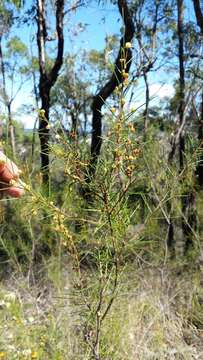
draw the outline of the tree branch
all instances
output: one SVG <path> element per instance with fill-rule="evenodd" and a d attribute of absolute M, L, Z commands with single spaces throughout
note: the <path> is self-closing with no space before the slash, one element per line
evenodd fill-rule
<path fill-rule="evenodd" d="M 95 168 L 98 156 L 99 156 L 102 143 L 101 134 L 102 136 L 102 118 L 101 109 L 107 98 L 111 95 L 114 90 L 119 84 L 123 82 L 121 63 L 120 60 L 123 56 L 123 49 L 126 42 L 131 42 L 134 35 L 135 29 L 129 9 L 126 0 L 118 0 L 118 5 L 119 11 L 124 23 L 125 27 L 125 31 L 123 36 L 120 41 L 120 48 L 115 62 L 114 71 L 110 79 L 104 86 L 95 96 L 93 100 L 92 107 L 93 114 L 92 125 L 93 130 L 92 135 L 91 149 L 91 153 L 90 172 L 94 173 Z M 132 53 L 131 49 L 126 49 L 126 72 L 129 72 L 132 60 Z"/>
<path fill-rule="evenodd" d="M 197 23 L 197 25 L 199 26 L 202 36 L 203 34 L 203 14 L 201 9 L 200 0 L 193 0 L 193 3 L 196 17 Z"/>

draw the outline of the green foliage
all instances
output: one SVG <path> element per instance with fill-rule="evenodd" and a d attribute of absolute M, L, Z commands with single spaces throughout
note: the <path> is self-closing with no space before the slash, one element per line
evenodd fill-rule
<path fill-rule="evenodd" d="M 17 9 L 18 8 L 19 10 L 20 7 L 24 5 L 24 1 L 22 0 L 5 0 L 6 3 L 15 5 Z"/>
<path fill-rule="evenodd" d="M 0 358 L 11 359 L 80 360 L 189 359 L 202 357 L 202 271 L 199 257 L 202 245 L 202 216 L 203 212 L 202 195 L 198 188 L 195 174 L 201 148 L 197 134 L 200 125 L 199 121 L 201 68 L 198 58 L 191 66 L 190 57 L 193 50 L 198 51 L 199 37 L 194 26 L 187 26 L 189 36 L 185 39 L 186 59 L 186 90 L 188 94 L 186 112 L 184 167 L 180 169 L 177 153 L 179 137 L 173 161 L 169 161 L 172 140 L 178 132 L 177 111 L 180 103 L 179 84 L 175 81 L 175 94 L 173 98 L 149 104 L 149 126 L 144 130 L 143 119 L 143 109 L 133 102 L 139 91 L 139 79 L 144 73 L 142 57 L 144 53 L 144 66 L 150 64 L 153 32 L 151 21 L 154 17 L 155 4 L 161 7 L 157 39 L 157 64 L 160 69 L 163 60 L 167 77 L 177 70 L 175 59 L 177 44 L 177 25 L 172 3 L 135 1 L 132 7 L 140 11 L 141 31 L 145 45 L 137 51 L 136 41 L 128 44 L 133 52 L 133 80 L 126 70 L 126 58 L 121 58 L 123 82 L 117 86 L 110 100 L 106 102 L 103 117 L 102 149 L 96 166 L 92 172 L 90 153 L 90 127 L 91 106 L 93 95 L 110 76 L 114 67 L 114 56 L 111 51 L 118 47 L 118 39 L 116 35 L 107 36 L 104 51 L 93 49 L 76 54 L 72 53 L 65 58 L 63 68 L 51 94 L 51 120 L 46 129 L 50 131 L 49 145 L 50 157 L 50 178 L 49 191 L 43 187 L 39 161 L 39 144 L 37 140 L 33 151 L 33 133 L 24 134 L 24 129 L 13 120 L 17 145 L 17 164 L 23 171 L 19 186 L 24 188 L 25 194 L 20 200 L 1 198 L 0 217 L 0 255 L 1 259 L 0 316 Z M 39 60 L 34 54 L 30 59 L 27 47 L 18 36 L 5 37 L 5 69 L 10 80 L 29 74 L 38 82 Z M 7 2 L 3 4 L 4 18 L 3 25 L 12 19 L 13 10 L 7 10 L 7 3 L 22 6 L 19 1 Z M 53 66 L 52 47 L 47 46 L 46 60 L 47 72 Z M 9 155 L 5 142 L 7 129 L 3 128 L 3 145 Z M 44 119 L 43 109 L 34 115 Z M 158 73 L 153 63 L 151 74 Z M 28 111 L 33 111 L 33 106 L 26 103 Z M 172 62 L 169 66 L 163 54 Z M 24 146 L 26 154 L 19 154 Z M 5 35 L 9 28 L 3 28 Z M 38 92 L 35 87 L 37 102 Z M 7 116 L 1 115 L 3 121 Z"/>
<path fill-rule="evenodd" d="M 0 25 L 0 34 L 1 36 L 8 31 L 9 27 L 12 25 L 13 21 L 13 14 L 12 10 L 8 9 L 2 4 L 0 4 L 0 12 L 1 16 Z"/>
<path fill-rule="evenodd" d="M 13 57 L 22 56 L 26 57 L 28 54 L 27 46 L 23 43 L 19 37 L 15 36 L 16 37 L 13 37 L 8 41 L 6 45 L 8 53 L 8 57 L 9 56 Z"/>
<path fill-rule="evenodd" d="M 122 89 L 120 89 L 117 98 L 119 105 L 118 111 L 111 107 L 108 112 L 108 131 L 103 139 L 103 151 L 99 161 L 95 178 L 87 185 L 85 179 L 88 169 L 89 152 L 86 141 L 80 139 L 80 147 L 77 137 L 71 140 L 60 128 L 53 130 L 51 146 L 52 162 L 51 172 L 52 180 L 49 198 L 44 194 L 39 171 L 35 169 L 30 180 L 27 176 L 31 170 L 24 166 L 24 176 L 26 196 L 14 204 L 8 203 L 2 211 L 3 221 L 3 230 L 1 238 L 1 250 L 4 260 L 14 271 L 28 277 L 29 284 L 45 280 L 54 290 L 54 296 L 59 297 L 62 302 L 70 298 L 70 304 L 63 305 L 64 316 L 60 315 L 51 308 L 45 319 L 39 319 L 33 308 L 26 299 L 17 301 L 1 314 L 8 318 L 7 331 L 13 332 L 13 317 L 21 322 L 10 345 L 18 348 L 19 354 L 28 351 L 34 356 L 55 359 L 65 356 L 67 350 L 71 357 L 92 359 L 92 354 L 98 354 L 103 359 L 109 358 L 117 360 L 134 359 L 138 350 L 132 343 L 134 338 L 139 338 L 139 333 L 153 324 L 146 347 L 142 341 L 142 354 L 140 359 L 145 359 L 148 353 L 159 353 L 162 357 L 171 352 L 166 340 L 169 336 L 165 328 L 165 324 L 178 335 L 178 342 L 175 337 L 170 338 L 180 355 L 183 351 L 181 335 L 183 324 L 184 305 L 180 302 L 179 317 L 172 320 L 162 313 L 158 304 L 162 296 L 155 280 L 148 274 L 144 279 L 154 287 L 148 299 L 144 290 L 139 289 L 139 296 L 132 299 L 130 294 L 135 292 L 135 285 L 141 287 L 143 283 L 137 277 L 139 271 L 143 271 L 144 264 L 150 264 L 152 270 L 165 268 L 166 264 L 170 264 L 166 246 L 167 224 L 167 216 L 173 216 L 175 220 L 179 215 L 179 201 L 182 190 L 178 169 L 175 164 L 169 168 L 167 160 L 167 141 L 164 137 L 158 138 L 156 126 L 149 129 L 147 142 L 138 142 L 141 133 L 134 127 L 138 119 L 133 112 L 125 113 Z M 188 186 L 192 186 L 190 171 L 193 161 L 188 159 L 187 171 L 184 176 L 188 175 Z M 69 305 L 72 313 L 78 313 L 72 320 L 76 327 L 72 327 L 69 316 Z M 70 332 L 76 333 L 76 345 L 69 337 Z M 84 190 L 91 195 L 91 199 L 82 196 Z M 169 215 L 168 208 L 169 200 L 173 211 Z M 5 342 L 2 342 L 2 351 L 11 351 L 5 349 Z M 164 298 L 165 304 L 169 307 L 170 300 Z M 194 304 L 194 319 L 198 310 Z M 191 355 L 190 349 L 186 347 L 184 351 Z M 169 286 L 166 275 L 165 286 Z M 169 316 L 174 317 L 172 308 Z M 197 246 L 200 238 L 196 237 Z M 187 314 L 188 322 L 192 319 Z M 68 288 L 68 296 L 64 291 Z M 157 290 L 155 297 L 154 286 Z M 139 269 L 139 262 L 143 265 Z"/>

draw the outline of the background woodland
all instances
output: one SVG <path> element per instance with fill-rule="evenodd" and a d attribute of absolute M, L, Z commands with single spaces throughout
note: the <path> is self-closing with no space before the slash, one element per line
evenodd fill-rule
<path fill-rule="evenodd" d="M 114 360 L 199 359 L 203 359 L 203 289 L 203 254 L 202 250 L 203 218 L 203 7 L 201 0 L 120 0 L 116 1 L 16 0 L 0 0 L 0 125 L 1 145 L 5 153 L 23 170 L 19 185 L 26 191 L 21 199 L 1 198 L 0 215 L 0 276 L 0 359 L 110 359 Z M 82 45 L 81 38 L 88 40 L 89 25 L 95 21 L 90 17 L 87 23 L 79 21 L 72 27 L 72 18 L 93 8 L 106 14 L 111 11 L 117 21 L 117 33 L 106 34 L 104 30 L 106 15 L 102 17 L 98 39 L 102 35 L 105 45 L 101 50 Z M 27 119 L 34 123 L 33 130 L 29 124 Z M 17 100 L 21 105 L 16 109 Z"/>

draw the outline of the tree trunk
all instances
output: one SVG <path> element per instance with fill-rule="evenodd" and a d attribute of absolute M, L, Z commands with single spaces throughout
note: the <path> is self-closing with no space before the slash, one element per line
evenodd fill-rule
<path fill-rule="evenodd" d="M 13 122 L 12 118 L 11 107 L 10 103 L 7 104 L 8 114 L 8 122 L 9 134 L 10 142 L 12 153 L 13 158 L 15 159 L 16 153 L 15 136 L 15 134 Z"/>
<path fill-rule="evenodd" d="M 179 174 L 181 173 L 184 167 L 185 141 L 183 125 L 184 120 L 185 100 L 185 80 L 184 57 L 184 41 L 183 18 L 183 0 L 177 0 L 177 16 L 178 14 L 177 23 L 178 45 L 179 74 L 179 93 L 178 91 L 179 99 L 178 113 L 179 121 L 179 129 L 177 135 L 174 140 L 172 145 L 172 149 L 169 155 L 169 163 L 173 162 L 177 146 L 178 148 Z M 181 199 L 181 207 L 182 215 L 179 215 L 179 219 L 175 220 L 173 219 L 174 213 L 172 209 L 173 207 L 169 201 L 168 207 L 170 210 L 169 214 L 170 220 L 170 227 L 168 233 L 168 240 L 167 242 L 171 250 L 178 248 L 182 255 L 184 251 L 183 247 L 183 243 L 185 224 L 184 216 L 186 199 L 187 195 L 182 194 Z"/>
<path fill-rule="evenodd" d="M 178 146 L 179 166 L 179 172 L 181 176 L 185 166 L 185 136 L 184 132 L 185 120 L 185 79 L 184 56 L 184 28 L 183 24 L 184 8 L 184 4 L 183 0 L 177 0 L 178 16 L 177 28 L 178 36 L 178 45 L 179 53 L 178 51 L 179 65 L 179 105 L 178 109 L 179 125 L 179 129 L 175 140 L 172 147 L 172 150 L 169 156 L 169 160 L 172 161 L 176 150 L 176 146 Z M 171 220 L 173 229 L 173 237 L 171 238 L 175 244 L 168 240 L 168 244 L 173 248 L 175 247 L 177 252 L 182 255 L 183 253 L 187 251 L 192 244 L 193 231 L 195 231 L 197 222 L 196 219 L 196 203 L 195 194 L 193 189 L 187 189 L 183 191 L 184 185 L 184 179 L 182 179 L 181 182 L 182 187 L 181 192 L 181 213 L 178 220 Z M 171 219 L 173 214 L 169 214 Z"/>
<path fill-rule="evenodd" d="M 43 183 L 48 186 L 49 178 L 49 131 L 48 127 L 49 123 L 50 97 L 51 88 L 53 87 L 56 81 L 61 67 L 63 62 L 64 41 L 63 30 L 64 6 L 64 0 L 56 0 L 56 29 L 58 42 L 57 47 L 57 55 L 53 67 L 47 73 L 46 64 L 46 52 L 45 48 L 47 37 L 46 21 L 45 8 L 45 0 L 37 0 L 37 24 L 38 28 L 37 35 L 37 40 L 39 59 L 40 77 L 39 86 L 39 90 L 41 102 L 41 109 L 39 119 L 39 130 L 40 146 L 41 168 L 43 179 Z"/>
<path fill-rule="evenodd" d="M 146 137 L 149 119 L 148 120 L 149 110 L 149 103 L 150 99 L 149 92 L 149 88 L 147 72 L 144 72 L 144 73 L 143 77 L 144 75 L 145 87 L 145 109 L 143 114 L 144 120 L 144 137 L 146 141 Z"/>
<path fill-rule="evenodd" d="M 35 105 L 38 111 L 39 107 L 39 101 L 38 86 L 37 82 L 36 75 L 34 68 L 33 67 L 31 71 L 33 82 L 33 86 L 35 101 Z M 34 164 L 34 160 L 35 144 L 36 133 L 37 123 L 38 117 L 36 117 L 36 118 L 33 129 L 32 136 L 31 156 L 31 162 L 32 166 Z M 32 46 L 31 49 L 31 54 L 33 60 Z"/>
<path fill-rule="evenodd" d="M 86 104 L 84 103 L 83 108 L 84 120 L 84 124 L 83 135 L 85 139 L 87 136 L 87 131 L 88 117 L 87 113 Z"/>
<path fill-rule="evenodd" d="M 77 134 L 78 130 L 78 118 L 77 113 L 76 115 L 77 110 L 74 110 L 70 112 L 72 124 L 71 122 L 71 133 L 75 135 Z"/>
<path fill-rule="evenodd" d="M 201 101 L 201 111 L 199 123 L 198 134 L 198 138 L 200 145 L 200 153 L 199 160 L 198 164 L 197 169 L 198 182 L 201 188 L 203 188 L 203 92 L 202 90 Z"/>
<path fill-rule="evenodd" d="M 183 0 L 178 0 L 177 5 L 178 3 L 178 29 L 179 51 L 179 83 L 179 106 L 178 110 L 179 118 L 179 126 L 181 127 L 183 123 L 184 118 L 185 102 L 185 79 L 184 58 L 184 39 L 183 18 Z M 179 161 L 180 171 L 182 171 L 184 164 L 185 141 L 184 133 L 183 130 L 180 135 L 179 142 Z"/>
<path fill-rule="evenodd" d="M 198 165 L 197 167 L 197 171 L 198 181 L 201 188 L 203 188 L 203 92 L 202 90 L 201 105 L 201 109 L 199 125 L 198 132 L 198 137 L 200 145 L 200 152 L 201 152 Z M 200 29 L 201 35 L 203 38 L 203 10 L 201 9 L 201 5 L 200 0 L 193 0 L 194 7 L 197 23 Z"/>
<path fill-rule="evenodd" d="M 118 55 L 115 64 L 114 71 L 109 81 L 105 85 L 95 96 L 93 100 L 92 107 L 92 132 L 91 151 L 91 155 L 89 173 L 90 175 L 94 175 L 96 167 L 98 156 L 100 155 L 100 151 L 102 143 L 102 108 L 104 104 L 107 99 L 113 92 L 116 87 L 124 80 L 121 73 L 121 64 L 120 60 L 122 57 L 123 48 L 126 42 L 131 42 L 133 38 L 135 30 L 131 15 L 126 0 L 118 0 L 118 6 L 120 14 L 123 19 L 125 27 L 125 31 L 124 35 L 120 41 L 120 47 Z M 132 57 L 132 53 L 131 49 L 126 49 L 126 65 L 126 73 L 130 69 Z"/>
<path fill-rule="evenodd" d="M 13 157 L 15 158 L 16 152 L 15 139 L 15 135 L 13 122 L 12 118 L 11 107 L 12 100 L 9 101 L 6 88 L 6 84 L 5 67 L 3 55 L 2 46 L 2 38 L 0 35 L 0 63 L 2 75 L 3 91 L 4 102 L 7 109 L 8 119 L 8 131 L 11 148 Z"/>
<path fill-rule="evenodd" d="M 144 123 L 144 140 L 146 140 L 147 135 L 147 131 L 149 120 L 149 108 L 150 96 L 149 92 L 148 73 L 153 67 L 156 61 L 155 52 L 157 45 L 156 46 L 157 28 L 158 22 L 160 21 L 159 16 L 159 12 L 160 2 L 155 1 L 154 5 L 155 9 L 154 17 L 152 21 L 152 26 L 150 30 L 151 33 L 150 38 L 150 47 L 145 45 L 143 42 L 143 36 L 146 30 L 143 25 L 141 17 L 142 9 L 144 2 L 140 2 L 140 3 L 135 12 L 136 36 L 139 47 L 140 67 L 140 71 L 144 79 L 145 85 L 145 109 L 143 113 Z"/>
<path fill-rule="evenodd" d="M 41 107 L 41 111 L 39 117 L 39 132 L 40 146 L 41 166 L 43 182 L 44 184 L 48 184 L 49 180 L 49 130 L 48 126 L 49 122 L 50 98 L 50 87 L 46 86 L 46 82 L 45 80 L 43 84 L 43 78 L 42 80 L 42 84 L 40 81 L 40 89 Z"/>
<path fill-rule="evenodd" d="M 201 3 L 200 1 L 202 0 L 193 0 L 193 3 L 196 17 L 197 23 L 197 25 L 199 26 L 202 36 L 203 34 L 203 10 L 201 8 Z"/>
<path fill-rule="evenodd" d="M 0 36 L 0 67 L 2 75 L 3 81 L 3 86 L 4 98 L 5 96 L 5 78 L 4 63 L 3 59 L 2 44 L 2 36 Z M 3 134 L 3 121 L 1 121 L 0 126 L 0 139 L 2 138 Z"/>

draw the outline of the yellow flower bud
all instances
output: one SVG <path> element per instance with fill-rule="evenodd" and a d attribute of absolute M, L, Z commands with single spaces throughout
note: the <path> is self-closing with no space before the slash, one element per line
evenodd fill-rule
<path fill-rule="evenodd" d="M 125 45 L 126 50 L 127 49 L 132 48 L 132 46 L 131 42 L 126 42 Z"/>
<path fill-rule="evenodd" d="M 139 155 L 140 151 L 140 149 L 133 149 L 132 153 L 135 158 L 137 155 Z"/>
<path fill-rule="evenodd" d="M 123 98 L 122 97 L 120 101 L 122 107 L 123 106 L 125 105 L 125 99 Z"/>
<path fill-rule="evenodd" d="M 122 75 L 124 79 L 128 79 L 129 75 L 128 73 L 123 70 L 122 73 Z"/>
<path fill-rule="evenodd" d="M 135 132 L 135 128 L 134 128 L 133 124 L 128 124 L 128 127 L 130 131 L 134 133 Z"/>
<path fill-rule="evenodd" d="M 3 351 L 1 351 L 0 354 L 0 359 L 6 359 L 7 355 L 7 353 Z"/>
<path fill-rule="evenodd" d="M 45 110 L 44 109 L 40 109 L 39 111 L 39 115 L 41 118 L 45 118 Z"/>
<path fill-rule="evenodd" d="M 21 182 L 21 186 L 23 186 L 26 191 L 31 191 L 31 186 L 24 183 L 23 182 Z M 23 185 L 22 185 L 23 184 Z"/>
<path fill-rule="evenodd" d="M 31 359 L 37 359 L 38 357 L 38 355 L 36 351 L 33 351 L 31 355 Z"/>
<path fill-rule="evenodd" d="M 116 86 L 115 90 L 114 90 L 116 94 L 119 94 L 119 88 L 120 87 Z"/>
<path fill-rule="evenodd" d="M 17 182 L 13 179 L 12 178 L 9 182 L 9 186 L 16 186 L 17 184 Z"/>

